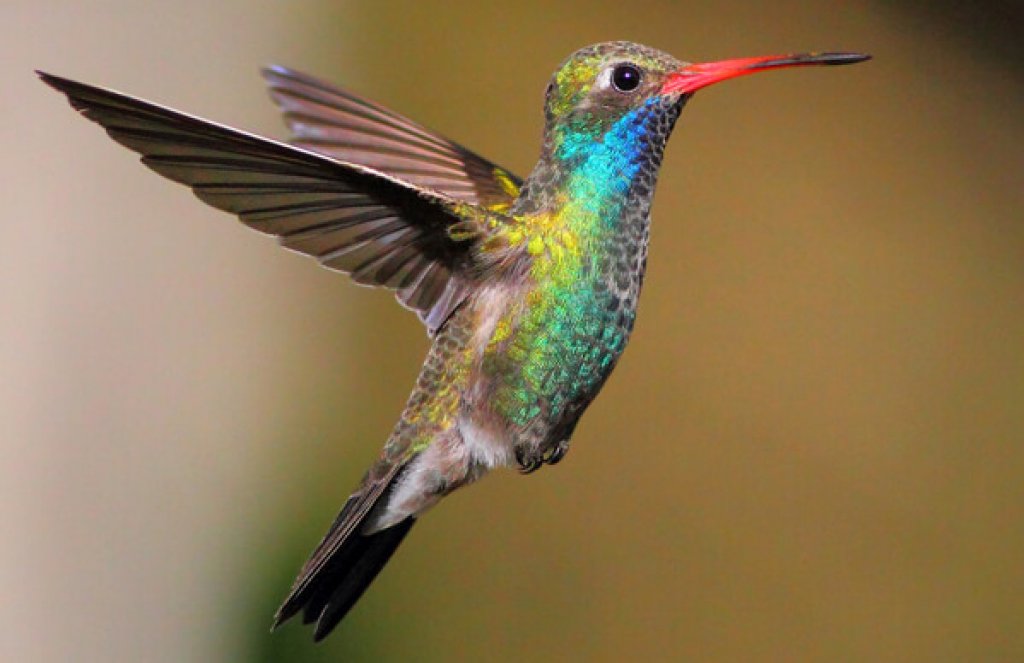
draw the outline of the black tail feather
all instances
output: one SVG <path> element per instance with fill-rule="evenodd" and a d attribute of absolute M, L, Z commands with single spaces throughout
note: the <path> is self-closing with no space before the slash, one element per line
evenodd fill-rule
<path fill-rule="evenodd" d="M 368 536 L 358 536 L 352 538 L 353 552 L 345 557 L 345 566 L 340 572 L 316 589 L 304 609 L 304 622 L 316 620 L 314 641 L 320 641 L 332 631 L 354 605 L 391 557 L 416 520 L 409 518 L 394 526 Z"/>
<path fill-rule="evenodd" d="M 388 496 L 403 473 L 406 463 L 385 465 L 378 462 L 367 474 L 360 487 L 349 498 L 328 531 L 301 570 L 289 593 L 275 616 L 272 630 L 303 611 L 303 623 L 317 622 L 314 639 L 319 641 L 331 631 L 360 597 L 390 558 L 416 520 L 412 516 L 388 528 L 369 534 L 361 533 L 376 506 L 387 501 Z"/>
<path fill-rule="evenodd" d="M 348 538 L 327 564 L 301 592 L 290 597 L 276 615 L 274 624 L 275 628 L 301 611 L 303 624 L 315 623 L 314 640 L 319 641 L 328 635 L 355 604 L 391 557 L 416 520 L 411 517 L 387 529 L 368 535 L 356 533 Z"/>

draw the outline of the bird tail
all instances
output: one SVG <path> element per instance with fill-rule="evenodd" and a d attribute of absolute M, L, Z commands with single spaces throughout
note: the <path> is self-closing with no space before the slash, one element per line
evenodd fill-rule
<path fill-rule="evenodd" d="M 272 630 L 302 611 L 304 624 L 316 623 L 313 641 L 320 641 L 330 633 L 354 605 L 385 565 L 415 522 L 415 518 L 409 517 L 390 527 L 368 534 L 361 533 L 362 525 L 374 510 L 374 506 L 386 498 L 397 478 L 394 474 L 372 482 L 368 476 L 361 489 L 351 496 L 320 544 L 306 563 L 274 618 Z"/>

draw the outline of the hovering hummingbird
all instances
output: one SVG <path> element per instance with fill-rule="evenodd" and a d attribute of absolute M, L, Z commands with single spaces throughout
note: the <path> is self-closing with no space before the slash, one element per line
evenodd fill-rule
<path fill-rule="evenodd" d="M 611 373 L 630 336 L 645 269 L 651 203 L 665 144 L 684 105 L 697 89 L 738 76 L 785 67 L 857 63 L 870 57 L 859 53 L 822 53 L 746 58 L 691 65 L 655 49 L 628 42 L 609 42 L 578 50 L 559 67 L 545 91 L 545 129 L 539 161 L 525 181 L 456 143 L 370 101 L 282 66 L 262 71 L 293 135 L 290 144 L 270 140 L 115 92 L 40 72 L 43 81 L 67 95 L 72 106 L 105 128 L 112 138 L 142 155 L 142 162 L 162 175 L 191 187 L 201 200 L 236 215 L 249 227 L 278 237 L 284 247 L 316 257 L 327 268 L 348 273 L 357 283 L 388 288 L 422 319 L 433 342 L 411 396 L 384 448 L 303 568 L 276 615 L 275 627 L 302 611 L 305 623 L 316 622 L 314 639 L 324 639 L 353 606 L 421 515 L 443 497 L 499 466 L 518 466 L 524 473 L 562 460 L 577 422 Z"/>

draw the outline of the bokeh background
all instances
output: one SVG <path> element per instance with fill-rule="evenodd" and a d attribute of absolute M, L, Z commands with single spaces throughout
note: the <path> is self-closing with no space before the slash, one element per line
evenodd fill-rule
<path fill-rule="evenodd" d="M 488 3 L 106 1 L 86 3 L 6 1 L 0 9 L 2 233 L 0 264 L 0 659 L 11 661 L 440 661 L 445 660 L 1024 661 L 1024 48 L 1024 10 L 1012 2 L 549 2 Z M 566 462 L 524 478 L 505 471 L 450 499 L 425 519 L 348 620 L 321 646 L 295 623 L 270 635 L 270 619 L 294 574 L 380 447 L 406 396 L 428 342 L 418 322 L 386 293 L 359 289 L 196 201 L 188 191 L 153 175 L 33 77 L 34 67 L 106 85 L 269 136 L 286 135 L 255 71 L 274 61 L 325 76 L 380 100 L 525 175 L 537 154 L 543 87 L 556 65 L 576 47 L 606 39 L 640 40 L 692 61 L 799 50 L 864 49 L 876 60 L 853 68 L 789 71 L 742 79 L 701 92 L 683 114 L 665 161 L 656 203 L 649 272 L 635 337 L 618 370 L 579 427 Z"/>

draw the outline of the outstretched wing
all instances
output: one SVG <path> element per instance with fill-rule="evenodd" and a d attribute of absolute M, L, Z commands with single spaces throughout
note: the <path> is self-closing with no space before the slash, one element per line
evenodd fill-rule
<path fill-rule="evenodd" d="M 485 211 L 436 191 L 425 190 L 369 167 L 340 162 L 325 155 L 230 128 L 113 91 L 38 72 L 43 81 L 63 93 L 84 116 L 102 125 L 114 140 L 141 154 L 143 163 L 164 176 L 191 187 L 200 199 L 218 208 L 235 214 L 251 228 L 277 236 L 283 246 L 317 258 L 325 267 L 348 273 L 358 283 L 395 289 L 399 301 L 417 312 L 433 335 L 469 292 L 474 232 L 466 232 Z M 458 223 L 461 232 L 448 233 Z"/>
<path fill-rule="evenodd" d="M 348 162 L 368 166 L 412 183 L 437 190 L 459 199 L 498 211 L 506 211 L 518 194 L 521 184 L 520 179 L 473 152 L 377 104 L 305 74 L 279 66 L 273 66 L 262 70 L 273 99 L 282 110 L 293 137 L 292 144 Z"/>

